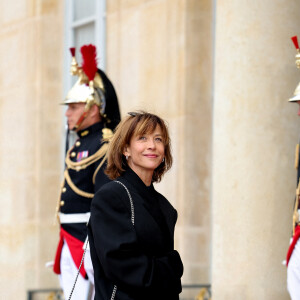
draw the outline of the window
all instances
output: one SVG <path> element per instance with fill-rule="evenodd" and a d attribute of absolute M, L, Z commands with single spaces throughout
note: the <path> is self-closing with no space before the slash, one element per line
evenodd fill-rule
<path fill-rule="evenodd" d="M 106 47 L 106 4 L 106 0 L 65 0 L 65 45 L 64 60 L 65 86 L 67 92 L 75 81 L 77 79 L 69 75 L 69 71 L 71 60 L 71 56 L 69 50 L 70 47 L 76 47 L 76 57 L 80 65 L 81 63 L 81 56 L 79 52 L 82 45 L 89 44 L 93 44 L 97 47 L 98 63 L 98 67 L 105 70 L 105 59 L 106 55 L 105 51 Z"/>

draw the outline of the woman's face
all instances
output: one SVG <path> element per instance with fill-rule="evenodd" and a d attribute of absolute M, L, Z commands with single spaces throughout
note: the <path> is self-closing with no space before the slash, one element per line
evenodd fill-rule
<path fill-rule="evenodd" d="M 161 163 L 164 157 L 164 144 L 161 127 L 158 125 L 152 133 L 145 134 L 141 136 L 133 136 L 130 141 L 130 145 L 125 148 L 124 155 L 129 157 L 127 161 L 129 166 L 129 167 L 139 175 L 147 172 L 152 173 Z"/>

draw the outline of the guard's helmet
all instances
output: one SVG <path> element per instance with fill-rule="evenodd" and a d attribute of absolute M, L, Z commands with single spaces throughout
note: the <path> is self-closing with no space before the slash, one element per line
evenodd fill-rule
<path fill-rule="evenodd" d="M 70 90 L 62 104 L 79 103 L 85 103 L 85 110 L 88 111 L 95 103 L 99 108 L 101 117 L 106 126 L 112 130 L 116 127 L 120 120 L 120 114 L 117 96 L 114 88 L 111 82 L 103 71 L 97 68 L 96 51 L 96 46 L 89 44 L 91 45 L 85 45 L 81 47 L 82 60 L 83 62 L 81 67 L 79 67 L 75 57 L 75 48 L 70 48 L 71 54 L 72 54 L 71 73 L 74 76 L 78 76 L 78 80 Z"/>

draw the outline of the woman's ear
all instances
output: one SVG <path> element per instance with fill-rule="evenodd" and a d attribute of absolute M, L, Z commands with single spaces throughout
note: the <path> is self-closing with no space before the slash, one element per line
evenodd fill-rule
<path fill-rule="evenodd" d="M 126 157 L 130 157 L 131 155 L 131 150 L 129 145 L 127 145 L 129 144 L 125 145 L 123 152 L 124 156 Z"/>
<path fill-rule="evenodd" d="M 124 157 L 125 155 L 125 157 L 127 161 L 130 155 L 129 148 L 128 146 L 125 146 L 123 152 Z"/>
<path fill-rule="evenodd" d="M 126 145 L 123 150 L 123 154 L 124 156 L 128 156 L 129 152 L 128 154 L 128 145 Z"/>

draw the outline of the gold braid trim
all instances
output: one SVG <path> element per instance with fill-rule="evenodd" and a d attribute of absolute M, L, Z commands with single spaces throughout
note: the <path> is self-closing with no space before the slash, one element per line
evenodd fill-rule
<path fill-rule="evenodd" d="M 73 150 L 74 147 L 70 148 L 67 153 L 65 161 L 67 167 L 66 168 L 64 172 L 64 178 L 61 184 L 61 191 L 64 186 L 66 181 L 72 190 L 79 195 L 88 198 L 93 198 L 94 194 L 83 191 L 76 187 L 74 183 L 72 181 L 69 174 L 68 169 L 73 169 L 79 171 L 86 168 L 90 165 L 98 160 L 102 157 L 103 157 L 102 161 L 101 162 L 95 171 L 93 177 L 93 183 L 95 183 L 95 178 L 99 170 L 106 160 L 106 156 L 105 156 L 108 146 L 107 142 L 100 147 L 100 148 L 96 153 L 85 159 L 79 162 L 75 162 L 71 161 L 69 153 Z M 61 193 L 60 193 L 58 198 L 54 219 L 54 226 L 56 223 L 56 219 L 60 225 L 59 215 L 60 207 Z"/>
<path fill-rule="evenodd" d="M 75 186 L 75 185 L 72 181 L 70 177 L 67 168 L 64 172 L 65 178 L 68 184 L 74 192 L 81 196 L 88 198 L 93 198 L 94 194 L 93 193 L 89 193 L 81 190 Z"/>
<path fill-rule="evenodd" d="M 70 158 L 70 153 L 73 149 L 72 147 L 67 153 L 65 162 L 68 169 L 78 170 L 77 171 L 87 168 L 90 165 L 98 160 L 105 155 L 108 147 L 108 144 L 106 143 L 104 144 L 103 144 L 97 152 L 89 157 L 84 159 L 79 162 L 73 162 Z"/>
<path fill-rule="evenodd" d="M 93 178 L 93 184 L 95 184 L 95 182 L 96 176 L 98 172 L 102 166 L 105 162 L 107 158 L 106 154 L 105 157 L 104 156 L 101 162 L 98 166 L 94 173 Z"/>
<path fill-rule="evenodd" d="M 88 198 L 93 198 L 94 194 L 93 193 L 89 193 L 81 190 L 77 187 L 75 185 L 72 181 L 69 174 L 68 169 L 72 169 L 78 171 L 86 168 L 90 165 L 98 160 L 105 155 L 108 147 L 108 143 L 104 143 L 96 153 L 85 159 L 79 162 L 74 162 L 70 160 L 69 154 L 72 149 L 69 150 L 66 157 L 66 163 L 67 167 L 64 173 L 65 174 L 65 178 L 67 182 L 73 191 L 79 195 Z M 103 158 L 101 162 L 94 173 L 93 178 L 93 183 L 95 183 L 95 177 L 98 171 L 103 164 L 105 160 Z"/>
<path fill-rule="evenodd" d="M 60 191 L 59 195 L 57 202 L 54 218 L 53 225 L 56 225 L 56 223 L 60 224 L 59 214 L 60 210 L 60 209 L 61 193 Z M 64 186 L 65 182 L 65 178 L 64 178 L 61 184 L 61 186 L 60 190 L 61 191 Z"/>

